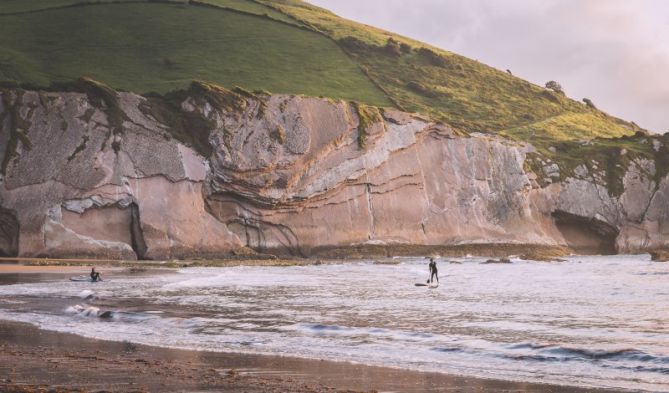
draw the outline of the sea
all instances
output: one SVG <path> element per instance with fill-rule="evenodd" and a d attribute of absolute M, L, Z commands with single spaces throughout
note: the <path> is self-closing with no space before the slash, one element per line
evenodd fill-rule
<path fill-rule="evenodd" d="M 425 258 L 398 258 L 381 262 L 372 260 L 308 266 L 271 267 L 183 268 L 176 273 L 140 276 L 116 274 L 108 281 L 93 283 L 54 278 L 47 281 L 0 286 L 0 319 L 31 323 L 43 329 L 72 333 L 91 338 L 194 350 L 275 355 L 330 360 L 495 379 L 654 392 L 669 392 L 669 264 L 651 262 L 648 256 L 574 256 L 555 263 L 514 260 L 509 264 L 485 264 L 483 258 L 438 259 L 439 287 L 422 286 L 430 276 Z"/>

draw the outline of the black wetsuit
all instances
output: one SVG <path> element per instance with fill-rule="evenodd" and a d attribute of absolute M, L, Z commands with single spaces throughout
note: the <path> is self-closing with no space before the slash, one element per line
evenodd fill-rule
<path fill-rule="evenodd" d="M 90 274 L 91 280 L 94 282 L 101 281 L 100 274 L 99 272 L 95 272 L 95 270 L 93 269 Z"/>
<path fill-rule="evenodd" d="M 439 283 L 438 272 L 437 266 L 435 261 L 433 260 L 432 259 L 429 265 L 430 273 L 430 278 L 429 282 L 432 283 L 434 280 L 435 277 L 438 284 Z"/>

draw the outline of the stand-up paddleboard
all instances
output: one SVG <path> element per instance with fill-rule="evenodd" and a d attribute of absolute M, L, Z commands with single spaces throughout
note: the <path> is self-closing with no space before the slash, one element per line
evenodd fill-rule
<path fill-rule="evenodd" d="M 101 279 L 97 281 L 93 281 L 90 276 L 86 276 L 82 275 L 83 276 L 78 276 L 70 277 L 70 281 L 77 282 L 96 282 L 109 281 Z"/>
<path fill-rule="evenodd" d="M 415 286 L 418 287 L 427 287 L 432 289 L 437 288 L 438 288 L 439 284 L 438 283 L 434 284 L 418 283 L 416 283 Z"/>

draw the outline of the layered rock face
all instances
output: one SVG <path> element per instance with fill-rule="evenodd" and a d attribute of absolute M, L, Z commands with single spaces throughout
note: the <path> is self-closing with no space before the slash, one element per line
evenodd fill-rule
<path fill-rule="evenodd" d="M 584 166 L 577 168 L 575 176 L 562 183 L 559 197 L 554 208 L 560 214 L 587 220 L 586 230 L 590 229 L 592 234 L 607 237 L 611 245 L 610 251 L 621 253 L 640 253 L 669 247 L 669 176 L 658 182 L 654 180 L 656 170 L 654 161 L 640 159 L 632 163 L 623 178 L 624 192 L 618 198 L 610 196 L 606 186 L 602 185 L 601 173 L 590 173 Z"/>
<path fill-rule="evenodd" d="M 14 216 L 20 229 L 16 248 L 6 247 L 7 240 L 0 241 L 4 254 L 17 254 L 21 256 L 78 257 L 121 259 L 149 258 L 162 259 L 226 255 L 244 248 L 237 237 L 206 211 L 202 188 L 208 170 L 206 161 L 191 149 L 171 138 L 164 126 L 145 116 L 137 109 L 142 97 L 123 93 L 119 97 L 120 106 L 126 115 L 121 132 L 113 130 L 106 113 L 92 105 L 85 94 L 63 93 L 9 92 L 3 101 L 12 103 L 13 108 L 0 108 L 0 113 L 6 113 L 1 134 L 22 133 L 29 144 L 19 143 L 16 150 L 0 149 L 7 163 L 0 194 L 0 200 L 5 216 Z M 14 117 L 21 118 L 24 129 L 17 128 L 9 121 Z M 5 220 L 1 218 L 4 232 L 12 232 L 11 225 L 5 230 Z"/>
<path fill-rule="evenodd" d="M 655 183 L 653 162 L 640 160 L 632 165 L 624 178 L 625 192 L 619 197 L 611 197 L 596 174 L 580 167 L 573 176 L 542 189 L 524 163 L 532 147 L 489 136 L 459 137 L 448 127 L 418 116 L 394 111 L 368 112 L 343 102 L 291 96 L 255 96 L 223 91 L 183 97 L 180 110 L 204 120 L 210 127 L 208 142 L 212 154 L 206 158 L 173 137 L 168 124 L 162 124 L 145 108 L 147 99 L 126 92 L 118 95 L 122 121 L 115 124 L 109 111 L 79 93 L 40 93 L 3 92 L 0 141 L 15 140 L 0 146 L 5 175 L 0 190 L 0 249 L 3 254 L 27 256 L 166 259 L 196 257 L 213 258 L 254 251 L 294 256 L 354 256 L 372 253 L 403 254 L 471 250 L 488 245 L 488 250 L 530 247 L 570 247 L 583 252 L 637 252 L 669 247 L 669 178 Z"/>
<path fill-rule="evenodd" d="M 525 147 L 507 145 L 504 141 L 486 137 L 466 138 L 456 137 L 450 128 L 399 112 L 386 112 L 383 118 L 366 129 L 365 147 L 360 146 L 359 121 L 356 111 L 344 103 L 331 103 L 325 100 L 282 97 L 272 97 L 266 104 L 261 118 L 257 116 L 258 108 L 251 106 L 241 115 L 223 115 L 217 120 L 220 127 L 212 136 L 216 154 L 211 158 L 211 171 L 208 194 L 213 213 L 251 247 L 268 252 L 312 255 L 357 246 L 379 246 L 397 250 L 405 245 L 438 246 L 465 244 L 507 243 L 554 245 L 560 234 L 552 224 L 551 214 L 535 214 L 549 203 L 542 193 L 534 191 L 523 168 Z M 275 137 L 277 130 L 286 134 L 283 138 Z"/>

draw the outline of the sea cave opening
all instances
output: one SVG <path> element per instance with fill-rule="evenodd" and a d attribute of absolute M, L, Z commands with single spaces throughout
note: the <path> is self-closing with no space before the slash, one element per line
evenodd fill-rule
<path fill-rule="evenodd" d="M 616 240 L 619 234 L 619 230 L 610 224 L 598 219 L 580 216 L 561 211 L 557 211 L 552 214 L 557 227 L 567 242 L 567 245 L 577 253 L 587 255 L 617 255 Z"/>

